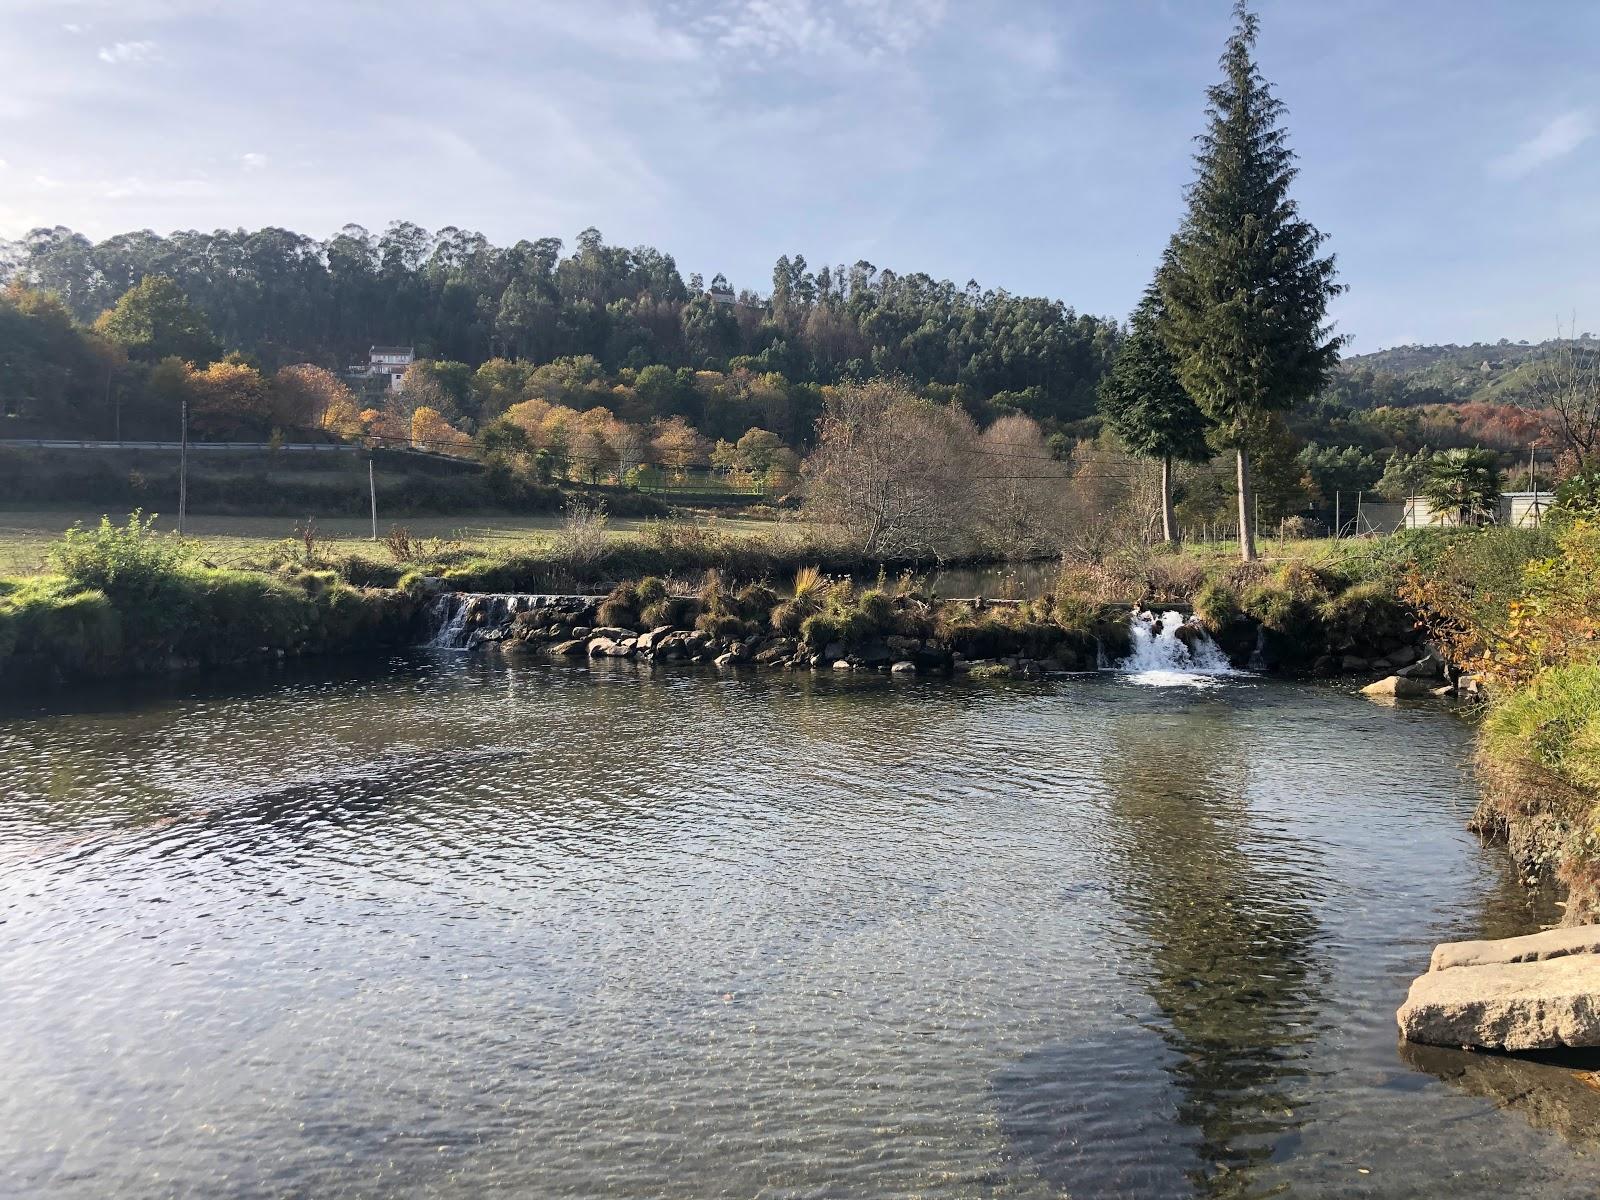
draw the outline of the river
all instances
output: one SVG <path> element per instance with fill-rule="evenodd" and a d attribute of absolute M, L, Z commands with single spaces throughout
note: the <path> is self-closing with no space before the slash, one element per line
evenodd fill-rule
<path fill-rule="evenodd" d="M 1436 940 L 1524 932 L 1552 918 L 1464 828 L 1474 801 L 1466 723 L 1434 708 L 1382 708 L 1331 687 L 1235 677 L 1147 688 L 1108 674 L 1027 685 L 523 662 L 438 653 L 11 700 L 0 723 L 0 1194 L 54 1197 L 739 1197 L 1464 1196 L 1593 1197 L 1600 1188 L 1597 1146 L 1474 1089 L 1473 1063 L 1424 1071 L 1397 1050 L 1393 1011 Z"/>

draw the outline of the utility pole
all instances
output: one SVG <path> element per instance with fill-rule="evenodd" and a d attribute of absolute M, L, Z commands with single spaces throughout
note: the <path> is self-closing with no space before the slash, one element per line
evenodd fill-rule
<path fill-rule="evenodd" d="M 1530 444 L 1529 471 L 1529 490 L 1533 492 L 1533 501 L 1531 507 L 1533 522 L 1536 526 L 1542 525 L 1542 506 L 1540 498 L 1540 491 L 1535 471 L 1535 447 Z"/>
<path fill-rule="evenodd" d="M 186 521 L 188 429 L 188 399 L 186 395 L 181 402 L 182 423 L 180 448 L 179 510 L 178 515 L 178 529 L 180 534 L 185 531 Z"/>
<path fill-rule="evenodd" d="M 374 542 L 378 540 L 377 527 L 377 511 L 373 459 L 369 455 L 369 491 L 371 510 L 371 537 Z"/>
<path fill-rule="evenodd" d="M 114 424 L 115 440 L 120 444 L 122 440 L 120 420 L 121 397 L 119 393 L 116 399 L 114 410 Z M 113 367 L 108 358 L 106 369 L 105 394 L 105 402 L 109 405 L 112 401 L 112 387 Z"/>

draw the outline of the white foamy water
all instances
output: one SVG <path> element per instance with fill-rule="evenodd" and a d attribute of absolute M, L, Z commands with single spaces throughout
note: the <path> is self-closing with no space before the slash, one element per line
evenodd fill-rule
<path fill-rule="evenodd" d="M 1129 619 L 1133 650 L 1116 666 L 1129 682 L 1143 686 L 1166 687 L 1214 687 L 1223 678 L 1243 674 L 1228 661 L 1227 657 L 1198 623 L 1191 623 L 1185 629 L 1186 619 L 1181 612 L 1169 611 L 1159 614 L 1136 610 Z"/>

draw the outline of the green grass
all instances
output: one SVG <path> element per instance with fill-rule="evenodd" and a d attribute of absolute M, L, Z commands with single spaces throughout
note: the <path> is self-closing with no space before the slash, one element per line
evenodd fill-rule
<path fill-rule="evenodd" d="M 1579 788 L 1589 789 L 1600 805 L 1600 665 L 1573 665 L 1546 670 L 1529 686 L 1507 697 L 1493 708 L 1483 724 L 1481 749 L 1494 762 L 1531 764 Z"/>
<path fill-rule="evenodd" d="M 326 542 L 330 557 L 355 556 L 390 561 L 382 540 L 394 525 L 406 527 L 413 537 L 457 541 L 463 548 L 484 555 L 548 548 L 563 523 L 562 516 L 523 516 L 475 513 L 458 516 L 425 516 L 378 522 L 380 542 L 372 542 L 370 518 L 332 518 L 316 520 L 317 539 Z M 248 567 L 270 557 L 286 539 L 295 538 L 298 520 L 283 517 L 190 515 L 186 523 L 188 536 L 195 541 L 199 556 L 220 567 Z M 88 508 L 33 511 L 0 511 L 0 576 L 28 576 L 46 572 L 46 551 L 72 525 L 94 526 L 105 512 Z M 760 517 L 743 514 L 731 517 L 694 515 L 690 521 L 721 532 L 745 535 L 778 534 L 790 528 Z M 608 534 L 614 539 L 642 530 L 649 523 L 645 519 L 616 518 L 608 522 Z M 156 518 L 155 529 L 165 532 L 176 530 L 176 518 L 163 513 Z"/>

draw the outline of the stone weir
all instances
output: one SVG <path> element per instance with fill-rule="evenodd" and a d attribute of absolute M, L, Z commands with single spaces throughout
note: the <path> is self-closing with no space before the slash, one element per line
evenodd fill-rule
<path fill-rule="evenodd" d="M 478 593 L 442 592 L 435 597 L 426 610 L 425 645 L 445 649 L 471 649 L 483 644 L 501 641 L 514 634 L 524 615 L 553 619 L 591 617 L 604 596 L 525 593 Z"/>
<path fill-rule="evenodd" d="M 704 663 L 724 667 L 743 665 L 780 668 L 872 671 L 904 675 L 957 672 L 1029 679 L 1070 672 L 1093 671 L 1107 662 L 1101 640 L 1088 634 L 1056 629 L 1048 646 L 1020 645 L 988 648 L 988 657 L 961 654 L 960 649 L 931 637 L 915 637 L 884 633 L 855 642 L 813 647 L 800 638 L 766 630 L 757 632 L 750 621 L 740 636 L 719 635 L 679 624 L 630 627 L 601 624 L 600 615 L 606 596 L 588 595 L 441 593 L 429 604 L 423 643 L 440 649 L 499 649 L 541 653 L 555 658 L 614 658 L 669 663 Z M 1126 649 L 1126 632 L 1112 650 L 1119 657 Z M 973 601 L 980 610 L 987 602 Z"/>

